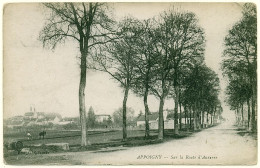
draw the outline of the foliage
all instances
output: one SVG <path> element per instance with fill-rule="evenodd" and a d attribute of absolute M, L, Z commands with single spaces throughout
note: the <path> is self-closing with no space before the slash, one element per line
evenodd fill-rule
<path fill-rule="evenodd" d="M 93 109 L 91 105 L 88 111 L 87 120 L 87 126 L 90 128 L 94 128 L 96 123 L 96 117 Z"/>
<path fill-rule="evenodd" d="M 246 3 L 243 7 L 243 15 L 240 21 L 239 21 L 230 29 L 228 34 L 225 39 L 225 49 L 223 54 L 224 60 L 222 61 L 222 65 L 223 75 L 228 78 L 229 84 L 226 90 L 227 97 L 226 100 L 232 110 L 237 110 L 237 117 L 238 115 L 238 109 L 243 108 L 243 104 L 247 101 L 248 111 L 248 116 L 251 116 L 252 119 L 248 118 L 248 124 L 251 119 L 252 129 L 253 131 L 256 130 L 256 124 L 255 115 L 257 98 L 256 93 L 257 95 L 257 27 L 256 6 L 251 3 Z M 252 110 L 252 115 L 250 115 L 250 107 Z M 251 99 L 251 106 L 249 103 Z"/>
<path fill-rule="evenodd" d="M 63 126 L 63 129 L 68 130 L 78 130 L 79 129 L 79 125 L 78 124 L 73 122 L 74 123 L 69 123 Z"/>
<path fill-rule="evenodd" d="M 135 120 L 133 116 L 134 112 L 132 108 L 127 108 L 127 103 L 129 91 L 133 91 L 137 95 L 143 97 L 145 112 L 145 116 L 149 115 L 149 110 L 147 98 L 151 94 L 155 95 L 160 100 L 159 111 L 159 139 L 163 139 L 163 111 L 165 99 L 170 97 L 174 99 L 175 103 L 175 113 L 177 114 L 179 104 L 191 107 L 196 111 L 196 115 L 200 116 L 199 112 L 210 111 L 215 114 L 217 108 L 221 107 L 218 97 L 219 91 L 219 80 L 216 74 L 203 64 L 205 43 L 204 33 L 203 29 L 199 26 L 197 17 L 194 13 L 172 9 L 161 13 L 159 16 L 145 20 L 140 20 L 130 17 L 126 17 L 117 23 L 112 19 L 105 3 L 45 3 L 45 7 L 51 11 L 46 24 L 40 35 L 43 44 L 54 49 L 58 43 L 64 42 L 69 38 L 78 41 L 79 50 L 81 55 L 80 60 L 81 76 L 80 81 L 79 96 L 81 128 L 85 128 L 85 123 L 92 129 L 96 126 L 94 110 L 91 106 L 88 112 L 87 122 L 85 122 L 85 101 L 86 69 L 91 68 L 108 73 L 113 79 L 119 83 L 124 92 L 124 96 L 122 102 L 122 107 L 113 113 L 114 124 L 119 127 L 123 127 L 123 139 L 127 139 L 127 134 L 126 127 L 133 124 Z M 252 20 L 248 13 L 253 12 L 249 6 L 245 16 L 244 22 L 247 23 Z M 101 127 L 111 125 L 113 120 L 110 119 L 99 125 Z M 149 121 L 146 117 L 146 128 L 145 136 L 149 136 Z M 244 72 L 247 66 L 235 66 Z M 250 37 L 247 42 L 254 44 L 254 39 Z M 226 43 L 233 41 L 226 37 Z M 231 49 L 224 52 L 228 54 L 232 52 Z M 87 131 L 82 130 L 82 135 Z"/>
<path fill-rule="evenodd" d="M 114 125 L 117 127 L 121 127 L 123 126 L 123 122 L 122 117 L 123 119 L 122 115 L 123 117 L 123 110 L 124 109 L 120 108 L 116 110 L 115 110 L 112 116 L 113 116 Z M 127 126 L 132 126 L 130 125 L 134 126 L 135 123 L 133 123 L 134 119 L 134 116 L 135 112 L 132 108 L 128 107 L 127 108 L 126 112 L 127 118 Z"/>
<path fill-rule="evenodd" d="M 43 4 L 48 14 L 45 25 L 40 34 L 39 38 L 43 43 L 44 46 L 54 49 L 58 43 L 64 43 L 68 38 L 72 39 L 77 42 L 79 48 L 80 54 L 80 73 L 79 96 L 79 108 L 82 137 L 82 146 L 87 146 L 86 131 L 86 121 L 85 98 L 86 76 L 86 71 L 89 66 L 90 55 L 96 51 L 95 46 L 103 45 L 113 40 L 110 35 L 114 34 L 112 29 L 114 22 L 108 15 L 108 10 L 107 6 L 103 3 L 92 3 L 94 2 L 87 3 L 81 2 L 83 3 L 45 3 Z"/>
<path fill-rule="evenodd" d="M 143 113 L 141 109 L 140 111 L 137 118 L 138 118 L 143 115 Z"/>

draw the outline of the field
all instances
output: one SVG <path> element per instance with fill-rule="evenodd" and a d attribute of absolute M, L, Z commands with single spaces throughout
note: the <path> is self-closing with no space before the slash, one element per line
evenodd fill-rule
<path fill-rule="evenodd" d="M 14 165 L 17 164 L 38 164 L 45 161 L 40 159 L 41 157 L 48 158 L 49 162 L 48 163 L 52 162 L 52 158 L 47 156 L 45 152 L 50 153 L 55 153 L 89 151 L 94 151 L 96 152 L 101 151 L 103 152 L 107 150 L 110 151 L 119 147 L 126 147 L 141 146 L 160 143 L 165 141 L 187 137 L 193 134 L 195 132 L 191 131 L 182 130 L 179 135 L 174 135 L 174 130 L 165 130 L 164 134 L 164 140 L 157 140 L 157 134 L 158 136 L 157 130 L 151 130 L 149 139 L 144 137 L 145 133 L 144 130 L 127 130 L 128 136 L 127 141 L 122 141 L 122 130 L 110 130 L 102 130 L 88 131 L 88 143 L 87 147 L 82 148 L 80 145 L 81 139 L 80 131 L 50 130 L 46 131 L 45 139 L 39 139 L 38 135 L 40 131 L 31 132 L 33 139 L 29 141 L 26 136 L 26 132 L 4 132 L 4 142 L 10 142 L 19 140 L 23 142 L 25 148 L 29 148 L 34 152 L 31 154 L 18 154 L 17 152 L 11 153 L 4 149 L 4 161 L 8 164 Z M 50 143 L 69 143 L 70 148 L 69 151 L 65 151 L 53 148 L 47 147 L 41 144 L 47 144 Z M 35 163 L 31 160 L 37 160 L 37 163 Z M 36 148 L 35 145 L 42 145 Z M 53 161 L 54 162 L 58 161 L 55 158 Z"/>
<path fill-rule="evenodd" d="M 28 146 L 41 144 L 54 143 L 68 143 L 71 147 L 75 146 L 79 146 L 81 142 L 81 134 L 79 130 L 70 131 L 62 130 L 63 131 L 57 130 L 48 130 L 46 134 L 44 139 L 40 139 L 38 135 L 40 131 L 38 131 L 30 132 L 32 136 L 32 140 L 28 140 L 27 135 L 26 137 L 27 132 L 16 132 L 4 133 L 4 141 L 5 143 L 9 143 L 13 141 L 18 141 L 18 140 L 23 142 L 24 146 Z M 120 130 L 101 130 L 97 131 L 88 131 L 88 144 L 94 144 L 111 143 L 122 140 L 122 131 Z M 142 130 L 128 130 L 128 136 L 130 139 L 134 137 L 136 138 L 139 137 L 144 137 L 144 131 Z M 151 131 L 151 135 L 153 136 L 157 135 L 156 131 Z"/>

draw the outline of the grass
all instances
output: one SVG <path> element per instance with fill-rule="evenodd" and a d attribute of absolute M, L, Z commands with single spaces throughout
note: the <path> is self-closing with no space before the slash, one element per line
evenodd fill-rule
<path fill-rule="evenodd" d="M 237 129 L 237 134 L 241 136 L 250 136 L 254 138 L 256 141 L 257 139 L 257 132 L 254 132 L 250 131 L 246 128 L 237 128 L 236 131 Z"/>
<path fill-rule="evenodd" d="M 42 153 L 72 152 L 87 151 L 102 152 L 106 152 L 106 150 L 109 152 L 113 151 L 113 147 L 128 147 L 141 146 L 155 144 L 160 143 L 174 139 L 178 139 L 187 137 L 194 133 L 193 131 L 184 130 L 180 130 L 178 135 L 175 135 L 173 129 L 169 130 L 165 130 L 163 140 L 158 140 L 158 130 L 151 130 L 149 139 L 144 137 L 145 133 L 145 130 L 128 130 L 127 134 L 128 136 L 127 141 L 122 141 L 122 131 L 116 130 L 98 131 L 94 131 L 88 132 L 88 140 L 90 145 L 86 147 L 81 147 L 80 144 L 81 140 L 80 131 L 61 131 L 57 130 L 47 131 L 46 138 L 44 139 L 39 139 L 27 140 L 23 133 L 18 133 L 4 134 L 4 140 L 11 140 L 18 139 L 23 142 L 25 147 L 29 147 L 33 152 L 33 154 L 21 154 L 17 155 L 17 153 L 9 155 L 4 154 L 5 162 L 8 164 L 13 164 L 17 165 L 22 164 L 33 165 L 37 164 L 38 165 L 45 163 L 46 165 L 46 160 L 49 156 Z M 51 146 L 44 146 L 48 143 L 69 143 L 70 149 L 69 151 L 64 151 Z M 67 162 L 66 158 L 60 158 L 61 164 L 73 164 Z M 56 162 L 51 157 L 48 161 L 48 165 Z M 38 147 L 32 146 L 37 144 L 44 144 Z M 41 161 L 43 157 L 45 161 Z M 119 148 L 114 150 L 120 150 Z M 74 165 L 79 163 L 73 163 Z"/>
<path fill-rule="evenodd" d="M 58 143 L 62 142 L 65 143 L 69 143 L 70 146 L 76 146 L 80 145 L 81 141 L 81 136 L 80 131 L 69 131 L 49 130 L 51 131 L 46 131 L 47 133 L 45 137 L 45 139 L 39 139 L 39 137 L 37 136 L 33 136 L 36 134 L 31 133 L 33 138 L 32 140 L 28 140 L 25 132 L 19 132 L 7 134 L 8 133 L 4 134 L 4 141 L 7 142 L 16 141 L 18 140 L 23 142 L 24 146 L 30 146 L 38 144 L 54 143 Z M 122 131 L 120 130 L 109 130 L 105 131 L 92 131 L 88 132 L 88 143 L 92 145 L 93 144 L 112 143 L 113 141 L 117 141 L 122 139 Z M 136 137 L 143 137 L 144 135 L 144 131 L 142 130 L 128 130 L 128 136 L 129 138 Z M 151 130 L 151 135 L 157 135 L 157 131 L 156 131 Z"/>

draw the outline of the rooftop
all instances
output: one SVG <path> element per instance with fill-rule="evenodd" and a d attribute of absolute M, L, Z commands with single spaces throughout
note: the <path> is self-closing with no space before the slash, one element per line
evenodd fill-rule
<path fill-rule="evenodd" d="M 157 112 L 153 112 L 155 113 L 150 113 L 152 114 L 148 115 L 148 119 L 151 120 L 155 120 L 159 117 L 159 113 Z M 137 121 L 145 121 L 145 116 L 144 115 L 140 115 L 142 116 L 138 117 Z"/>

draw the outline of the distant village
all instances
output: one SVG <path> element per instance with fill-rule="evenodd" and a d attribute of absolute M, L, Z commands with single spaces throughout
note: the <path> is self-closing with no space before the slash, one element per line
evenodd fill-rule
<path fill-rule="evenodd" d="M 15 116 L 4 120 L 4 125 L 6 128 L 13 129 L 18 129 L 34 127 L 41 127 L 45 129 L 50 128 L 54 126 L 63 126 L 64 128 L 69 127 L 73 128 L 72 127 L 76 129 L 79 128 L 79 117 L 64 117 L 60 115 L 62 114 L 56 113 L 51 113 L 41 112 L 37 111 L 35 107 L 30 107 L 30 111 L 25 113 L 24 115 Z M 99 123 L 101 123 L 111 117 L 110 115 L 105 114 L 103 115 L 95 115 L 95 121 Z"/>
<path fill-rule="evenodd" d="M 15 116 L 4 120 L 4 127 L 7 129 L 17 130 L 40 129 L 53 129 L 80 130 L 80 122 L 79 117 L 64 117 L 57 113 L 51 113 L 41 112 L 37 111 L 35 107 L 30 107 L 30 111 L 25 113 L 24 115 Z M 88 129 L 109 128 L 121 128 L 121 118 L 117 118 L 120 116 L 105 114 L 100 114 L 96 115 L 93 110 L 91 118 L 88 111 L 87 120 Z M 145 128 L 145 117 L 141 110 L 138 116 L 134 116 L 130 117 L 130 121 L 128 121 L 128 127 L 133 128 Z M 174 110 L 165 109 L 164 112 L 164 129 L 174 129 Z M 158 129 L 159 112 L 151 112 L 148 116 L 150 129 Z M 179 122 L 185 125 L 190 125 L 193 121 L 193 114 L 178 113 Z M 213 122 L 211 118 L 211 114 L 204 116 L 204 121 L 207 121 L 206 124 L 210 125 L 211 122 L 218 123 L 221 118 L 218 116 L 214 118 Z"/>

